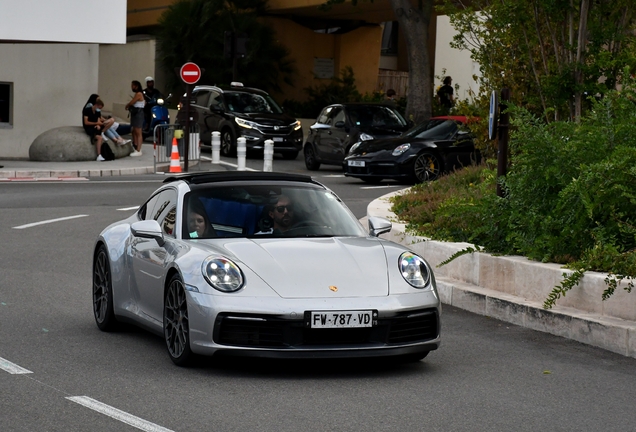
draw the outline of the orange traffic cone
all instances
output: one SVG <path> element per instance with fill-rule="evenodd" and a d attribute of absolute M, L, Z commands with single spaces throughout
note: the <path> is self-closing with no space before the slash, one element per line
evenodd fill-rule
<path fill-rule="evenodd" d="M 173 138 L 172 148 L 169 173 L 180 173 L 182 172 L 180 162 L 180 158 L 178 148 L 177 139 Z"/>

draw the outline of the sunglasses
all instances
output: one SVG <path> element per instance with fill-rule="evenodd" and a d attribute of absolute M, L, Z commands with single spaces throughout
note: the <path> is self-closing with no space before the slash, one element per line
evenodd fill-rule
<path fill-rule="evenodd" d="M 277 206 L 276 205 L 275 210 L 279 213 L 283 214 L 286 208 L 288 212 L 292 212 L 294 211 L 294 207 L 291 205 L 283 205 L 279 206 Z"/>

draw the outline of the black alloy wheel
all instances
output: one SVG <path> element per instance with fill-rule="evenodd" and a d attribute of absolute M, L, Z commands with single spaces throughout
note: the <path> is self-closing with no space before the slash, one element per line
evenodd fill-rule
<path fill-rule="evenodd" d="M 437 154 L 430 152 L 426 152 L 419 154 L 414 163 L 413 167 L 413 172 L 414 180 L 418 183 L 426 181 L 431 181 L 437 179 L 441 173 L 441 162 Z"/>
<path fill-rule="evenodd" d="M 100 245 L 94 258 L 93 269 L 93 305 L 94 315 L 98 328 L 103 331 L 110 331 L 115 330 L 118 324 L 115 317 L 114 312 L 112 292 L 112 278 L 109 259 L 106 249 L 104 245 Z"/>
<path fill-rule="evenodd" d="M 230 128 L 226 128 L 221 132 L 220 143 L 220 151 L 221 155 L 226 156 L 235 156 L 236 152 L 236 146 L 234 141 L 234 137 L 232 132 Z"/>
<path fill-rule="evenodd" d="M 188 314 L 185 288 L 179 275 L 175 274 L 169 282 L 164 301 L 164 317 L 163 321 L 164 329 L 164 337 L 168 351 L 172 361 L 179 366 L 186 366 L 192 357 L 192 352 L 190 347 Z"/>
<path fill-rule="evenodd" d="M 316 157 L 315 152 L 312 145 L 308 143 L 304 148 L 304 156 L 306 168 L 309 170 L 314 171 L 319 169 L 321 164 L 317 161 Z"/>

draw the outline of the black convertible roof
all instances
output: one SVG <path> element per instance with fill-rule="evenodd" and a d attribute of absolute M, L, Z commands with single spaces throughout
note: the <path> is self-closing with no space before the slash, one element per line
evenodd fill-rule
<path fill-rule="evenodd" d="M 229 181 L 283 181 L 291 181 L 313 183 L 312 177 L 306 175 L 285 173 L 267 172 L 226 171 L 228 172 L 207 172 L 185 173 L 171 176 L 166 178 L 162 183 L 168 183 L 181 180 L 191 184 L 199 184 Z"/>

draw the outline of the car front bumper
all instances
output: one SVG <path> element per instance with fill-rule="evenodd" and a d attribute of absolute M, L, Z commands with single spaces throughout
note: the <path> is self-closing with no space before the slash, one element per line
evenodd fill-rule
<path fill-rule="evenodd" d="M 206 355 L 225 354 L 277 358 L 327 358 L 391 356 L 420 353 L 437 349 L 441 343 L 440 332 L 440 319 L 441 309 L 439 300 L 433 289 L 418 293 L 367 298 L 327 299 L 281 299 L 276 297 L 252 298 L 225 295 L 221 296 L 188 292 L 188 306 L 191 346 L 193 352 Z M 339 311 L 343 310 L 373 310 L 378 312 L 377 324 L 373 327 L 350 329 L 310 329 L 305 321 L 305 311 Z"/>

